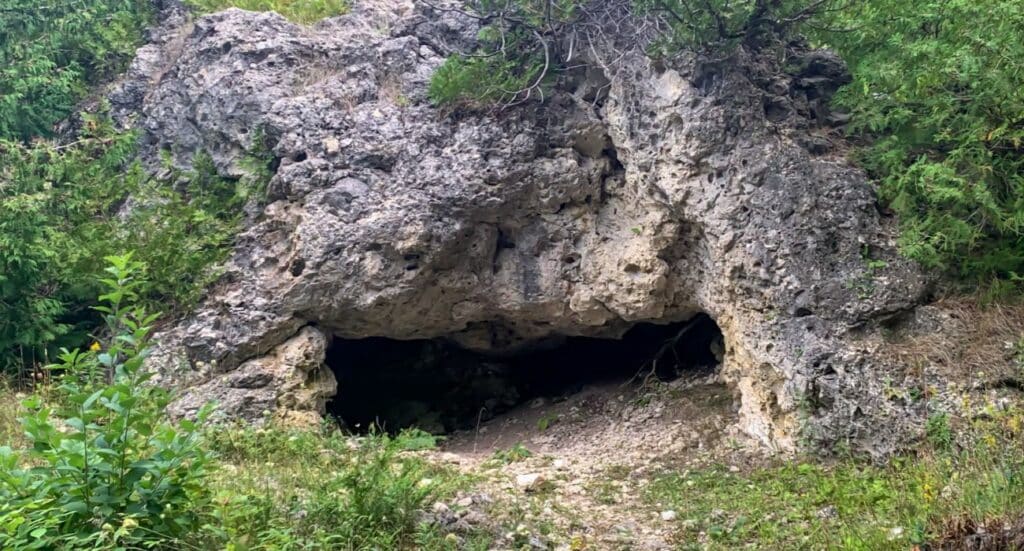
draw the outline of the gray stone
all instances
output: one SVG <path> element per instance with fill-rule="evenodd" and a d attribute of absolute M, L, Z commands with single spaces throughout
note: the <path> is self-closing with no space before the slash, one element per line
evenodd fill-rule
<path fill-rule="evenodd" d="M 240 175 L 254 135 L 265 135 L 279 164 L 268 191 L 268 204 L 252 215 L 221 280 L 195 312 L 160 334 L 153 362 L 166 383 L 185 387 L 185 411 L 206 398 L 219 398 L 224 413 L 247 418 L 294 407 L 274 362 L 295 335 L 326 334 L 341 337 L 448 338 L 469 349 L 508 353 L 558 335 L 617 337 L 638 322 L 674 323 L 705 311 L 717 321 L 725 337 L 723 376 L 737 391 L 742 429 L 771 447 L 793 449 L 800 434 L 825 446 L 840 439 L 877 453 L 891 451 L 918 414 L 884 399 L 885 365 L 857 346 L 856 334 L 917 304 L 927 281 L 895 252 L 894 221 L 882 215 L 865 175 L 822 142 L 806 148 L 813 117 L 846 74 L 830 55 L 807 51 L 803 70 L 793 76 L 741 53 L 720 63 L 688 55 L 656 64 L 638 51 L 622 51 L 614 64 L 603 62 L 613 45 L 594 43 L 586 70 L 541 103 L 480 112 L 434 108 L 425 96 L 431 74 L 451 51 L 471 46 L 477 22 L 452 12 L 439 13 L 405 0 L 355 2 L 353 13 L 301 28 L 274 14 L 231 10 L 190 21 L 172 20 L 140 54 L 113 101 L 117 120 L 141 130 L 143 158 L 156 167 L 162 151 L 184 166 L 200 151 L 209 152 L 223 175 Z M 322 411 L 330 383 L 323 377 L 314 396 L 294 403 Z M 866 258 L 885 261 L 884 268 L 868 268 Z"/>

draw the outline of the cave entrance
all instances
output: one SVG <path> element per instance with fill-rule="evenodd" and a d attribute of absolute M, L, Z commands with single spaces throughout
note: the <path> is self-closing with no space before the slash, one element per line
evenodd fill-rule
<path fill-rule="evenodd" d="M 364 432 L 375 426 L 391 432 L 413 427 L 437 434 L 465 430 L 517 406 L 539 398 L 558 400 L 581 390 L 588 385 L 641 381 L 652 375 L 665 382 L 686 373 L 710 373 L 718 367 L 724 350 L 722 332 L 708 315 L 701 314 L 685 322 L 665 325 L 637 324 L 620 339 L 568 337 L 530 351 L 512 356 L 497 356 L 468 351 L 444 339 L 404 341 L 383 338 L 335 339 L 328 351 L 327 362 L 338 380 L 338 394 L 328 405 L 328 412 L 353 432 Z"/>

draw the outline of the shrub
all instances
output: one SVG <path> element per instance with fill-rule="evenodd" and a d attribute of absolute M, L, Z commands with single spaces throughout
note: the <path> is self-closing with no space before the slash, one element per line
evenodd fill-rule
<path fill-rule="evenodd" d="M 530 40 L 521 34 L 507 34 L 503 37 L 491 36 L 498 34 L 492 29 L 486 29 L 480 33 L 483 44 L 481 52 L 485 52 L 487 48 L 498 48 L 497 42 L 505 41 L 505 46 L 509 51 L 520 50 L 515 54 L 495 56 L 484 53 L 474 57 L 465 57 L 457 54 L 449 57 L 435 72 L 429 85 L 428 96 L 436 104 L 464 104 L 485 105 L 518 100 L 535 84 L 545 86 L 546 70 L 544 58 L 530 48 Z"/>
<path fill-rule="evenodd" d="M 208 495 L 205 480 L 212 456 L 203 449 L 198 425 L 186 420 L 175 426 L 166 421 L 164 410 L 169 400 L 169 393 L 147 383 L 149 377 L 143 367 L 154 317 L 137 305 L 141 266 L 128 255 L 108 258 L 105 305 L 97 308 L 103 315 L 112 336 L 105 346 L 97 343 L 88 350 L 64 351 L 55 368 L 63 372 L 60 404 L 55 410 L 32 398 L 25 404 L 31 410 L 22 420 L 29 448 L 16 452 L 7 446 L 0 448 L 0 545 L 5 549 L 61 549 L 151 547 L 157 543 L 166 545 L 198 530 Z M 199 414 L 200 422 L 210 413 L 208 407 Z"/>
<path fill-rule="evenodd" d="M 54 124 L 72 113 L 74 107 L 87 92 L 89 87 L 104 81 L 119 72 L 131 58 L 142 37 L 142 32 L 151 16 L 151 3 L 147 0 L 0 0 L 0 139 L 27 140 L 34 136 L 49 134 Z"/>
<path fill-rule="evenodd" d="M 849 62 L 856 80 L 840 94 L 839 102 L 853 111 L 852 132 L 875 141 L 860 155 L 864 165 L 880 182 L 881 196 L 900 217 L 903 229 L 901 243 L 906 254 L 928 266 L 948 270 L 956 276 L 972 280 L 995 278 L 1011 279 L 1024 272 L 1024 61 L 1024 14 L 1015 0 L 998 0 L 982 3 L 966 0 L 943 1 L 873 0 L 837 13 L 832 25 L 846 31 L 823 34 L 822 39 L 836 47 Z"/>
<path fill-rule="evenodd" d="M 211 268 L 227 257 L 241 218 L 243 204 L 258 198 L 263 182 L 253 179 L 233 181 L 217 177 L 208 158 L 197 158 L 192 173 L 174 173 L 168 181 L 152 179 L 131 158 L 134 152 L 135 135 L 114 132 L 101 119 L 84 115 L 90 130 L 75 143 L 61 147 L 41 140 L 31 145 L 0 141 L 0 270 L 0 368 L 31 366 L 43 361 L 60 346 L 80 346 L 101 321 L 88 306 L 99 289 L 97 278 L 104 267 L 96 260 L 128 248 L 138 250 L 137 259 L 148 265 L 148 277 L 138 292 L 142 301 L 178 311 L 188 309 L 219 274 Z"/>
<path fill-rule="evenodd" d="M 186 0 L 186 2 L 200 10 L 207 12 L 218 11 L 233 7 L 251 11 L 274 11 L 297 23 L 308 24 L 316 22 L 325 18 L 345 14 L 349 9 L 349 0 Z"/>

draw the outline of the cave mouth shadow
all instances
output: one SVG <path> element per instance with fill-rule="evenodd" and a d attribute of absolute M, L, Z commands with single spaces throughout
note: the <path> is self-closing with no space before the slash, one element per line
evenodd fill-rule
<path fill-rule="evenodd" d="M 328 412 L 348 430 L 364 434 L 374 427 L 392 432 L 415 427 L 438 435 L 468 429 L 535 398 L 560 400 L 590 385 L 639 381 L 652 374 L 662 381 L 670 381 L 684 374 L 710 374 L 719 366 L 724 349 L 722 332 L 712 318 L 701 313 L 685 322 L 661 325 L 648 323 L 635 325 L 620 339 L 567 337 L 523 353 L 501 357 L 466 350 L 445 339 L 403 341 L 379 337 L 359 339 L 334 339 L 327 352 L 326 363 L 338 380 L 338 393 L 327 405 Z"/>

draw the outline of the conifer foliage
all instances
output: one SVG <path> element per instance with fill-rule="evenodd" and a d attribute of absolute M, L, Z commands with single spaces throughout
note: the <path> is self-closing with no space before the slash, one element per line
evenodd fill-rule
<path fill-rule="evenodd" d="M 1024 274 L 1024 10 L 1018 0 L 870 0 L 836 13 L 820 38 L 838 49 L 850 65 L 856 81 L 842 92 L 838 101 L 853 112 L 851 131 L 869 144 L 860 153 L 861 162 L 878 181 L 883 200 L 901 217 L 903 251 L 928 266 L 940 268 L 967 280 L 1019 281 Z"/>

